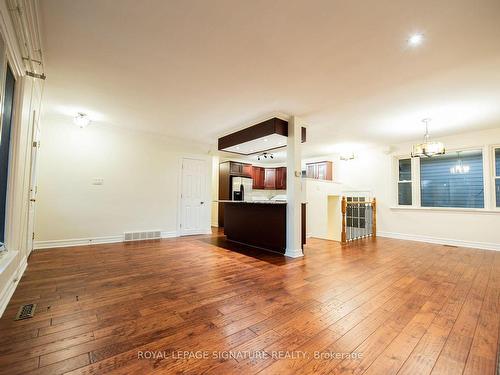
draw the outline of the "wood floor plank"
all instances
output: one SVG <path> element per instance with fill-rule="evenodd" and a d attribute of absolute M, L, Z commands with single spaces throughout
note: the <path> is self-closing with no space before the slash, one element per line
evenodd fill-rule
<path fill-rule="evenodd" d="M 211 235 L 128 243 L 107 244 L 37 251 L 32 254 L 28 267 L 0 322 L 0 374 L 128 374 L 132 373 L 241 374 L 339 374 L 386 373 L 417 374 L 441 373 L 494 374 L 497 364 L 500 318 L 500 253 L 381 238 L 357 241 L 344 246 L 332 241 L 308 239 L 304 258 L 292 259 L 235 244 L 235 252 L 227 249 L 232 246 L 216 231 Z M 20 305 L 31 302 L 39 304 L 34 318 L 21 321 L 12 320 Z M 365 353 L 361 358 L 315 358 L 314 353 Z M 192 351 L 227 354 L 202 358 L 174 357 L 174 353 Z M 168 353 L 166 358 L 143 358 L 138 353 Z M 285 355 L 293 351 L 304 354 L 295 356 Z"/>
<path fill-rule="evenodd" d="M 465 301 L 441 352 L 431 373 L 440 374 L 451 374 L 462 373 L 464 369 L 472 343 L 476 329 L 479 315 L 491 272 L 491 263 L 493 259 L 493 253 L 488 251 L 486 256 L 487 260 L 479 270 Z"/>

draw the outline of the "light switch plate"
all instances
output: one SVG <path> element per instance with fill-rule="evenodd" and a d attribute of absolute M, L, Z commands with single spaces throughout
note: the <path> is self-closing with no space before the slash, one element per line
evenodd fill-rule
<path fill-rule="evenodd" d="M 92 180 L 92 184 L 95 185 L 103 185 L 104 181 L 104 179 L 102 178 L 95 178 Z"/>

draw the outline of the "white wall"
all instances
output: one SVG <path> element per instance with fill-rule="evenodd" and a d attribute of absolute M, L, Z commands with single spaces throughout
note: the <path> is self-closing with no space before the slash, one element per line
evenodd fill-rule
<path fill-rule="evenodd" d="M 81 129 L 74 125 L 70 117 L 62 115 L 44 118 L 44 127 L 40 157 L 38 204 L 35 227 L 35 236 L 37 247 L 54 246 L 54 241 L 63 240 L 67 241 L 91 239 L 95 242 L 117 239 L 126 231 L 160 230 L 174 236 L 177 228 L 180 167 L 179 161 L 182 156 L 195 155 L 209 159 L 208 147 L 174 140 L 154 134 L 128 130 L 92 122 L 87 128 Z M 95 178 L 103 178 L 103 185 L 92 184 Z"/>
<path fill-rule="evenodd" d="M 306 193 L 305 201 L 307 202 L 306 211 L 306 233 L 308 237 L 313 237 L 325 239 L 333 239 L 330 233 L 330 226 L 335 224 L 328 219 L 334 218 L 329 211 L 329 197 L 341 196 L 344 189 L 343 185 L 335 182 L 309 179 L 303 179 L 303 183 L 302 186 Z"/>
<path fill-rule="evenodd" d="M 377 229 L 379 235 L 439 243 L 500 250 L 500 232 L 495 228 L 500 228 L 500 211 L 495 211 L 489 200 L 492 195 L 492 190 L 486 192 L 487 210 L 459 210 L 447 209 L 409 208 L 405 209 L 395 208 L 396 202 L 396 188 L 393 164 L 395 155 L 409 154 L 412 143 L 408 143 L 393 146 L 388 153 L 388 148 L 372 149 L 358 152 L 354 160 L 346 162 L 337 161 L 337 181 L 354 187 L 360 190 L 372 190 L 378 202 Z M 447 137 L 440 137 L 439 140 L 444 142 L 448 150 L 473 147 L 482 148 L 489 151 L 489 145 L 500 145 L 500 128 L 468 133 Z M 491 174 L 483 177 L 491 183 Z M 493 166 L 489 165 L 484 168 L 490 172 Z"/>

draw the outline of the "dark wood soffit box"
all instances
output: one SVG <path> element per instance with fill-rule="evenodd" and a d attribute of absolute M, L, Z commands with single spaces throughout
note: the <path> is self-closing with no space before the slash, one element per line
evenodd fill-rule
<path fill-rule="evenodd" d="M 288 122 L 284 120 L 275 117 L 247 128 L 241 130 L 222 137 L 218 139 L 218 150 L 223 150 L 227 148 L 267 136 L 273 134 L 278 134 L 287 137 L 288 135 Z M 306 142 L 306 127 L 301 127 L 301 141 L 302 143 Z"/>
<path fill-rule="evenodd" d="M 288 122 L 275 117 L 275 118 L 270 119 L 252 126 L 225 136 L 218 139 L 218 150 L 222 150 L 227 148 L 260 138 L 273 134 L 280 134 L 278 135 L 288 136 Z"/>

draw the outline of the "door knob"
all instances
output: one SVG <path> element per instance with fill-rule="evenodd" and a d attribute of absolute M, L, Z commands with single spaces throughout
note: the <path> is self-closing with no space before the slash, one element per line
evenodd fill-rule
<path fill-rule="evenodd" d="M 204 204 L 203 200 L 202 202 L 201 200 L 200 204 Z"/>

